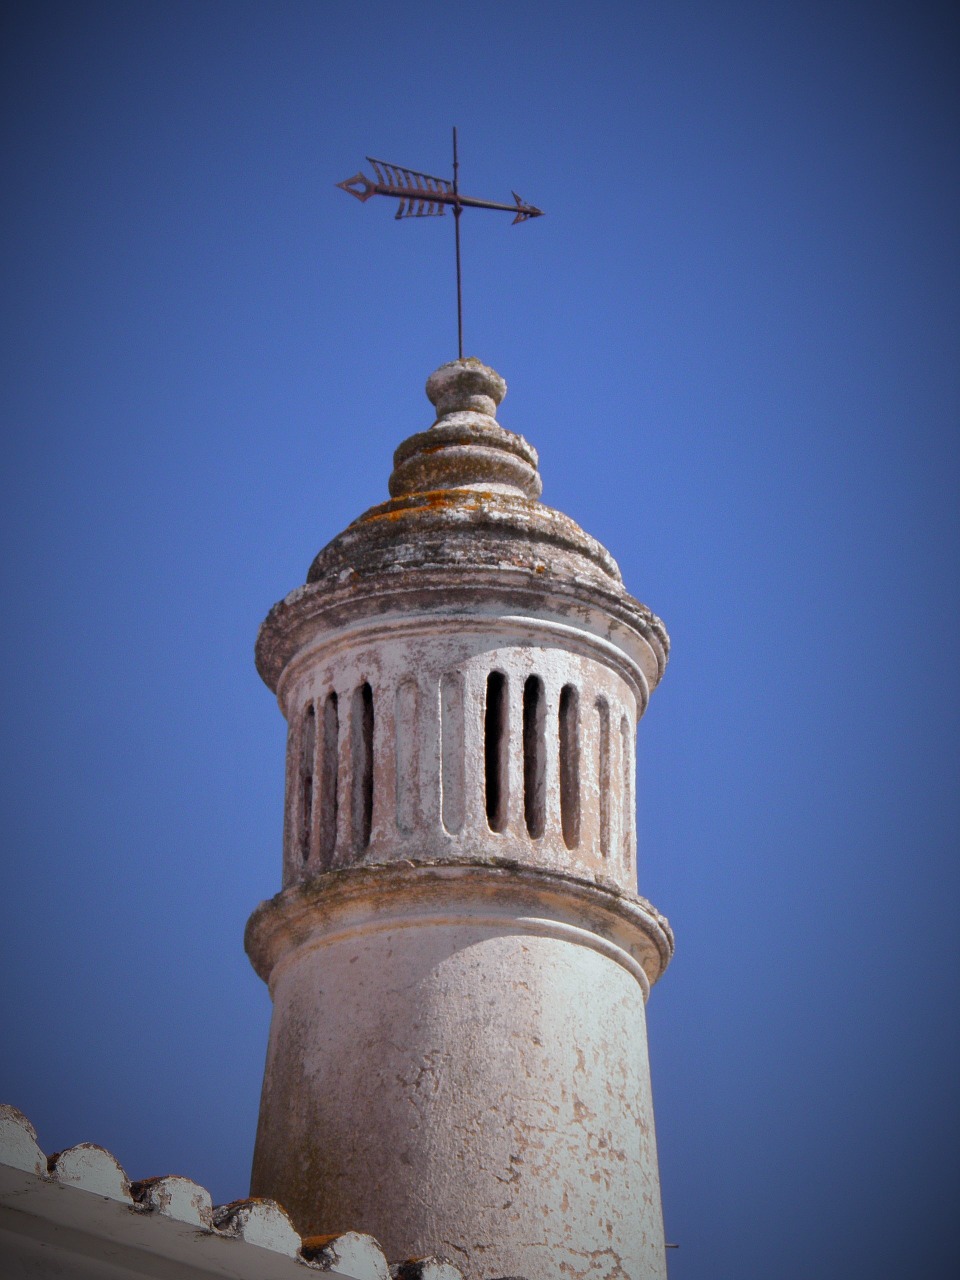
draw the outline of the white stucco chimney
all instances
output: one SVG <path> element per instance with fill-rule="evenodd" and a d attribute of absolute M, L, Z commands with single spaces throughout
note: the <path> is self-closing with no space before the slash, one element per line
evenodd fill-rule
<path fill-rule="evenodd" d="M 445 1254 L 471 1278 L 522 1276 L 532 1280 L 663 1280 L 666 1266 L 643 1005 L 673 952 L 670 925 L 637 891 L 633 746 L 637 724 L 664 669 L 669 641 L 661 621 L 626 592 L 611 555 L 567 517 L 541 504 L 536 450 L 494 420 L 507 386 L 493 370 L 470 358 L 442 366 L 426 383 L 438 421 L 397 448 L 388 501 L 367 511 L 318 554 L 303 585 L 272 609 L 260 632 L 256 662 L 289 723 L 282 893 L 253 912 L 246 948 L 274 1001 L 251 1193 L 277 1199 L 304 1235 L 350 1229 L 375 1235 L 390 1258 Z"/>

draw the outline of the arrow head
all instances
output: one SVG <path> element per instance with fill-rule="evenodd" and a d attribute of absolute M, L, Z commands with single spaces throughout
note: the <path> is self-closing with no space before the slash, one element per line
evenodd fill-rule
<path fill-rule="evenodd" d="M 517 212 L 512 224 L 513 225 L 536 217 L 543 216 L 543 211 L 536 207 L 524 203 L 517 193 L 513 190 L 512 194 L 516 203 L 517 208 Z"/>

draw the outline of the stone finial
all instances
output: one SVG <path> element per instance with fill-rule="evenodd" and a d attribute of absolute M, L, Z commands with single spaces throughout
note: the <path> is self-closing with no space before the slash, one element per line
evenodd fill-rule
<path fill-rule="evenodd" d="M 495 418 L 497 408 L 506 395 L 507 385 L 504 379 L 494 370 L 477 359 L 471 357 L 444 364 L 429 376 L 426 383 L 426 394 L 437 411 L 438 419 L 459 411 L 474 411 Z"/>
<path fill-rule="evenodd" d="M 542 491 L 536 450 L 522 437 L 506 430 L 496 422 L 495 413 L 507 390 L 505 381 L 497 372 L 473 357 L 446 363 L 429 376 L 425 390 L 439 417 L 430 429 L 407 438 L 396 450 L 389 488 L 392 497 L 446 489 L 469 489 L 517 494 L 536 499 Z"/>

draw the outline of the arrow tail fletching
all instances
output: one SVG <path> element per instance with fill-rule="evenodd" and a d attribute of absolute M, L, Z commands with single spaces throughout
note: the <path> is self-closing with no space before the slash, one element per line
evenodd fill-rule
<path fill-rule="evenodd" d="M 378 165 L 385 169 L 392 170 L 395 175 L 402 173 L 409 176 L 412 185 L 417 186 L 424 184 L 429 180 L 438 183 L 443 190 L 452 190 L 452 184 L 447 180 L 422 172 L 408 169 L 368 156 L 367 160 L 376 170 Z M 387 185 L 409 185 L 395 180 Z"/>

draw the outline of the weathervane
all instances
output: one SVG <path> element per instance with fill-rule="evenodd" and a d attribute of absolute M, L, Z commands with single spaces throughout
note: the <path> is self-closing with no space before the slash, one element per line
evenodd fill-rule
<path fill-rule="evenodd" d="M 514 213 L 513 225 L 542 215 L 542 210 L 526 203 L 513 191 L 514 205 L 477 199 L 460 194 L 458 179 L 457 129 L 453 128 L 453 181 L 367 157 L 378 180 L 372 181 L 361 172 L 337 185 L 363 202 L 375 195 L 393 196 L 401 200 L 395 218 L 442 216 L 447 205 L 452 206 L 455 222 L 458 334 L 459 357 L 463 359 L 462 296 L 460 237 L 460 217 L 464 207 L 498 210 Z"/>

